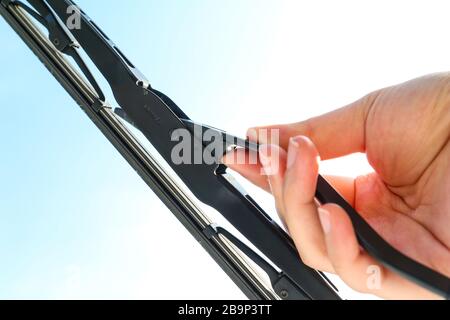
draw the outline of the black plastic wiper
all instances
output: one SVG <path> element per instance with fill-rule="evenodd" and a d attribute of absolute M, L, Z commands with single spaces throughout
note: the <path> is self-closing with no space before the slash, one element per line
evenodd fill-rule
<path fill-rule="evenodd" d="M 182 119 L 186 120 L 187 116 L 165 95 L 151 88 L 148 82 L 141 74 L 92 21 L 81 13 L 81 29 L 70 30 L 73 36 L 109 82 L 119 104 L 191 191 L 202 201 L 215 208 L 233 223 L 244 236 L 266 255 L 270 264 L 283 271 L 280 283 L 287 284 L 286 288 L 277 285 L 276 288 L 267 287 L 255 271 L 242 256 L 245 252 L 240 252 L 237 244 L 230 245 L 220 233 L 210 238 L 205 233 L 211 223 L 169 178 L 165 172 L 133 137 L 102 99 L 92 84 L 87 84 L 51 42 L 42 35 L 23 9 L 21 4 L 17 4 L 13 1 L 1 0 L 0 13 L 47 67 L 68 92 L 153 190 L 247 296 L 253 299 L 278 299 L 282 297 L 288 299 L 340 299 L 334 289 L 320 273 L 306 266 L 302 263 L 292 242 L 285 232 L 268 217 L 247 194 L 239 191 L 230 176 L 226 174 L 218 174 L 218 165 L 174 165 L 170 160 L 170 150 L 177 143 L 171 140 L 171 133 L 177 129 L 187 129 Z M 65 22 L 66 9 L 74 3 L 61 1 L 40 1 L 46 4 Z M 201 142 L 195 146 L 203 147 Z"/>
<path fill-rule="evenodd" d="M 111 108 L 100 100 L 97 93 L 93 89 L 78 73 L 74 67 L 56 50 L 54 46 L 27 15 L 27 11 L 20 6 L 10 2 L 0 2 L 0 13 L 21 38 L 44 64 L 63 87 L 71 96 L 111 143 L 131 165 L 153 191 L 192 235 L 245 294 L 251 299 L 277 299 L 277 295 L 259 276 L 252 267 L 242 256 L 239 252 L 219 235 L 207 236 L 205 232 L 211 223 L 150 154 L 141 145 L 113 113 Z"/>
<path fill-rule="evenodd" d="M 49 31 L 53 45 L 52 49 L 72 56 L 71 51 L 76 49 L 74 38 L 108 82 L 120 107 L 115 112 L 139 129 L 197 198 L 220 213 L 271 262 L 265 262 L 277 268 L 265 270 L 270 273 L 278 269 L 278 282 L 272 281 L 272 288 L 280 298 L 292 299 L 340 299 L 335 290 L 323 274 L 306 266 L 302 261 L 291 239 L 227 173 L 225 167 L 216 163 L 173 163 L 172 153 L 180 141 L 173 138 L 176 130 L 188 130 L 194 142 L 191 147 L 192 154 L 213 152 L 195 131 L 196 125 L 189 118 L 170 98 L 151 87 L 149 82 L 142 74 L 106 35 L 83 11 L 78 10 L 80 27 L 68 30 L 61 21 L 68 21 L 73 13 L 68 8 L 77 8 L 72 0 L 35 0 L 28 1 L 37 13 L 32 13 L 30 7 L 26 10 L 38 21 L 52 21 Z M 323 203 L 333 202 L 342 206 L 348 213 L 353 223 L 361 245 L 381 262 L 419 284 L 445 297 L 448 293 L 450 279 L 406 257 L 386 243 L 360 216 L 323 178 L 319 177 L 316 197 Z M 230 260 L 230 254 L 214 248 L 211 240 L 217 241 L 223 235 L 258 265 L 266 265 L 263 258 L 258 258 L 227 232 L 211 233 L 211 225 L 206 223 L 193 224 L 193 210 L 180 210 L 178 201 L 173 201 L 180 194 L 178 190 L 161 190 L 162 183 L 150 169 L 141 168 L 137 171 L 191 232 L 196 238 L 200 239 L 208 251 L 248 296 L 253 298 L 270 299 L 274 296 L 250 280 L 243 267 Z M 99 127 L 104 124 L 107 128 L 100 128 L 133 166 L 137 167 L 130 141 L 123 138 L 128 136 L 123 128 L 111 126 L 111 122 L 117 125 L 114 114 L 109 111 L 99 87 L 87 68 L 79 66 L 96 92 L 87 99 L 79 99 L 80 84 L 68 84 L 63 70 L 36 48 L 36 39 L 27 39 L 25 27 L 18 21 L 16 8 L 25 4 L 9 0 L 1 0 L 0 12 L 60 81 L 66 89 L 88 113 Z M 258 146 L 234 137 L 216 129 L 223 142 L 221 153 L 233 145 L 256 150 Z M 69 53 L 57 46 L 62 43 L 71 43 Z M 215 130 L 201 125 L 202 129 Z M 217 158 L 222 154 L 212 154 Z M 40 14 L 42 19 L 34 15 Z"/>

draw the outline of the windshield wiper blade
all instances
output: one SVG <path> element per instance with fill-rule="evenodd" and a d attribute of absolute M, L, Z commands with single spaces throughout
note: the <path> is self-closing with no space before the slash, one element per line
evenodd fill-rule
<path fill-rule="evenodd" d="M 309 285 L 315 288 L 311 292 L 301 289 L 288 275 L 283 275 L 281 283 L 290 284 L 286 289 L 279 287 L 280 292 L 276 293 L 259 274 L 244 256 L 244 253 L 239 251 L 238 246 L 220 234 L 211 236 L 206 234 L 211 223 L 201 211 L 147 151 L 141 145 L 123 125 L 106 102 L 102 101 L 90 84 L 86 83 L 73 67 L 39 29 L 22 8 L 13 1 L 1 0 L 0 13 L 11 26 L 39 58 L 109 140 L 133 167 L 161 200 L 167 206 L 245 294 L 252 299 L 269 299 L 274 300 L 282 298 L 289 299 L 299 298 L 306 299 L 318 298 L 323 299 L 338 299 L 337 295 L 331 286 L 323 279 L 321 274 L 305 266 L 306 270 L 323 282 L 326 289 L 324 293 L 315 293 L 322 288 L 315 278 L 310 280 Z M 152 103 L 156 102 L 169 111 L 171 116 L 175 115 L 167 105 L 172 103 L 160 93 L 145 90 L 145 82 L 136 81 L 136 91 L 140 93 L 137 99 L 144 99 L 149 96 Z M 292 254 L 296 259 L 292 267 L 297 272 L 303 271 L 298 269 L 300 260 L 292 244 Z M 175 116 L 176 123 L 183 129 L 184 123 Z M 123 63 L 123 57 L 119 54 L 117 63 Z M 208 167 L 208 175 L 216 173 L 209 170 L 214 167 Z M 186 118 L 182 111 L 178 109 L 178 114 Z M 159 122 L 158 116 L 154 116 L 153 121 Z M 261 230 L 261 235 L 265 235 L 265 230 Z M 228 188 L 235 189 L 229 183 Z M 273 261 L 269 262 L 279 268 Z M 161 131 L 162 136 L 168 133 Z M 135 74 L 135 70 L 130 73 Z M 163 97 L 167 103 L 163 102 Z"/>
<path fill-rule="evenodd" d="M 277 268 L 282 285 L 277 287 L 272 279 L 272 287 L 280 298 L 329 299 L 339 299 L 338 294 L 322 273 L 310 268 L 303 263 L 291 239 L 226 172 L 226 167 L 213 163 L 174 163 L 172 153 L 179 143 L 173 134 L 178 130 L 188 130 L 193 140 L 192 152 L 214 152 L 208 148 L 208 143 L 195 133 L 196 124 L 167 96 L 151 87 L 150 83 L 142 74 L 93 21 L 79 8 L 80 26 L 69 31 L 71 36 L 76 40 L 108 82 L 121 109 L 115 109 L 117 113 L 140 130 L 194 195 L 202 202 L 217 210 Z M 316 196 L 322 203 L 334 202 L 342 206 L 350 216 L 361 245 L 384 264 L 419 284 L 443 296 L 447 296 L 450 282 L 448 278 L 403 255 L 386 243 L 342 197 L 320 176 Z M 203 243 L 225 236 L 232 243 L 257 264 L 266 266 L 265 261 L 227 232 L 211 234 L 211 224 L 206 223 L 192 233 L 197 237 L 201 234 Z M 42 8 L 46 5 L 58 16 L 61 21 L 67 21 L 73 13 L 67 8 L 77 8 L 72 0 L 35 0 L 28 3 L 38 12 L 42 13 Z M 211 130 L 218 133 L 223 143 L 219 152 L 212 155 L 217 159 L 231 146 L 258 149 L 256 145 L 237 138 L 234 143 L 229 143 L 230 136 L 220 130 L 205 126 L 199 126 L 204 130 Z M 85 103 L 86 108 L 90 108 L 91 118 L 101 116 L 111 122 L 117 120 L 98 93 L 91 103 Z M 12 20 L 8 16 L 18 4 L 10 0 L 1 0 L 2 5 L 1 13 L 8 20 Z M 107 133 L 114 137 L 121 133 L 116 127 Z M 238 284 L 242 288 L 246 277 L 238 277 Z M 168 190 L 167 195 L 178 195 L 179 190 Z M 74 96 L 73 92 L 80 88 L 69 88 L 65 85 L 66 90 Z M 263 297 L 262 291 L 255 290 L 253 295 Z M 187 212 L 182 218 L 192 218 L 192 212 Z M 234 271 L 241 272 L 240 267 L 232 266 Z M 277 269 L 262 268 L 270 273 Z M 149 184 L 155 192 L 155 181 Z M 126 141 L 123 145 L 130 148 L 130 141 Z M 65 34 L 60 30 L 52 34 Z M 271 298 L 269 293 L 265 292 L 265 297 Z M 59 27 L 67 32 L 60 22 Z M 215 253 L 220 257 L 224 253 Z M 168 205 L 172 211 L 173 206 Z"/>
<path fill-rule="evenodd" d="M 211 223 L 202 212 L 190 199 L 154 158 L 149 154 L 129 131 L 115 116 L 106 103 L 99 109 L 100 100 L 90 85 L 86 83 L 73 67 L 56 51 L 53 46 L 27 16 L 17 5 L 6 6 L 0 1 L 0 13 L 14 30 L 44 64 L 63 87 L 71 96 L 110 142 L 121 154 L 152 190 L 191 234 L 226 273 L 248 298 L 262 300 L 274 300 L 279 298 L 266 284 L 239 252 L 220 236 L 209 237 L 203 232 Z"/>
<path fill-rule="evenodd" d="M 183 120 L 189 120 L 188 116 L 166 96 L 150 87 L 150 83 L 122 52 L 89 17 L 80 10 L 80 26 L 70 31 L 80 45 L 108 82 L 119 105 L 168 164 L 199 201 L 215 209 L 223 216 L 246 238 L 292 281 L 293 285 L 307 299 L 338 299 L 339 297 L 322 274 L 306 266 L 301 260 L 292 240 L 255 202 L 252 198 L 239 187 L 229 174 L 217 171 L 223 166 L 204 163 L 194 165 L 190 163 L 175 164 L 172 160 L 172 152 L 180 142 L 171 138 L 174 131 L 187 129 Z M 74 2 L 67 0 L 50 0 L 46 1 L 63 22 L 70 18 L 67 8 L 75 6 Z M 199 150 L 202 155 L 206 148 L 202 143 L 197 143 L 194 138 L 192 154 Z"/>

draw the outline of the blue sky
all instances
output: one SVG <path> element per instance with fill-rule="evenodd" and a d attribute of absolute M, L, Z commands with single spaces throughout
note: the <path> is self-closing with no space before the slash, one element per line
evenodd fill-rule
<path fill-rule="evenodd" d="M 177 241 L 188 242 L 189 248 L 198 248 L 196 244 L 131 169 L 2 19 L 0 25 L 0 38 L 2 42 L 0 84 L 0 103 L 4 120 L 0 130 L 3 137 L 0 163 L 0 298 L 113 298 L 172 297 L 174 289 L 155 288 L 155 278 L 165 270 L 167 276 L 174 272 L 174 282 L 190 278 L 190 270 L 200 276 L 218 277 L 229 288 L 225 296 L 234 297 L 242 296 L 215 265 L 208 271 L 197 271 L 197 264 L 183 271 L 174 265 L 190 258 L 181 254 Z M 264 35 L 254 31 L 264 30 L 264 19 L 270 19 L 271 5 L 255 10 L 257 1 L 242 3 L 238 1 L 135 1 L 125 6 L 118 1 L 80 1 L 79 4 L 147 76 L 155 87 L 166 92 L 179 102 L 192 117 L 208 123 L 232 119 L 217 101 L 218 96 L 241 90 L 234 80 L 237 70 L 251 74 L 257 67 L 259 42 L 264 46 Z M 161 233 L 169 244 L 160 250 L 148 233 L 160 230 L 167 223 L 166 232 L 181 233 L 181 238 Z M 198 249 L 199 263 L 215 264 Z M 190 292 L 188 280 L 185 292 Z"/>
<path fill-rule="evenodd" d="M 4 21 L 0 18 L 0 38 L 2 42 L 0 77 L 0 106 L 2 111 L 0 173 L 0 298 L 239 298 L 243 296 L 150 191 Z M 123 5 L 123 1 L 99 1 L 77 0 L 79 4 L 114 41 L 130 59 L 150 80 L 153 86 L 171 96 L 193 119 L 242 134 L 251 125 L 299 120 L 325 112 L 348 103 L 373 90 L 427 73 L 449 69 L 450 45 L 446 40 L 449 27 L 447 1 L 378 1 L 375 7 L 359 1 L 219 0 L 132 0 Z M 354 156 L 344 160 L 322 164 L 327 173 L 356 175 L 370 170 L 362 156 Z M 258 201 L 274 212 L 270 198 L 256 190 L 252 190 Z"/>

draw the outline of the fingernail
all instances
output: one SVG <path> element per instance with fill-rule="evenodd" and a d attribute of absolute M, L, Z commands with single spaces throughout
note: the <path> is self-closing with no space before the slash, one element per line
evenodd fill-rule
<path fill-rule="evenodd" d="M 270 158 L 268 154 L 268 149 L 269 149 L 267 145 L 261 145 L 259 148 L 259 157 L 262 165 L 265 166 L 270 164 Z"/>
<path fill-rule="evenodd" d="M 321 224 L 323 230 L 325 234 L 328 234 L 331 230 L 330 213 L 326 210 L 322 208 L 318 208 L 319 217 Z"/>
<path fill-rule="evenodd" d="M 270 146 L 268 145 L 262 145 L 259 149 L 259 155 L 260 161 L 263 167 L 264 172 L 262 173 L 268 176 L 275 175 L 278 173 L 278 169 L 279 169 L 278 163 L 276 159 L 276 155 L 272 154 L 273 155 L 269 155 Z"/>
<path fill-rule="evenodd" d="M 250 141 L 254 142 L 258 141 L 257 128 L 250 128 L 250 130 L 249 128 L 247 132 L 246 136 L 247 134 L 247 139 Z"/>
<path fill-rule="evenodd" d="M 290 140 L 288 152 L 287 168 L 289 169 L 294 165 L 296 161 L 299 148 L 299 145 L 295 138 L 291 138 Z"/>
<path fill-rule="evenodd" d="M 264 172 L 263 173 L 263 174 L 268 175 L 270 175 L 270 162 L 271 162 L 270 158 L 268 154 L 268 146 L 264 145 L 259 147 L 259 155 L 260 161 L 263 167 Z"/>

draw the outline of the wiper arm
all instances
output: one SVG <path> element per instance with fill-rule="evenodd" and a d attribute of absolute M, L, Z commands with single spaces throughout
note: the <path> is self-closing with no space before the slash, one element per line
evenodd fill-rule
<path fill-rule="evenodd" d="M 263 236 L 272 237 L 272 229 L 276 230 L 274 234 L 278 242 L 290 248 L 290 253 L 280 266 L 271 260 L 270 264 L 283 271 L 283 264 L 293 261 L 291 268 L 308 279 L 305 283 L 312 287 L 312 291 L 305 290 L 292 280 L 290 275 L 280 273 L 280 283 L 289 284 L 286 288 L 279 287 L 280 292 L 276 293 L 272 287 L 268 286 L 238 249 L 239 244 L 219 233 L 215 235 L 207 234 L 211 223 L 198 208 L 137 141 L 116 116 L 106 102 L 101 99 L 91 84 L 85 82 L 83 78 L 44 35 L 20 6 L 13 1 L 1 0 L 0 13 L 39 58 L 109 140 L 120 152 L 158 196 L 249 298 L 261 299 L 299 298 L 338 299 L 338 296 L 321 274 L 305 266 L 306 274 L 302 274 L 302 265 L 295 249 L 291 243 L 280 238 L 280 234 L 289 239 L 281 230 L 264 216 L 260 217 L 260 211 L 253 211 L 256 206 L 252 204 L 243 211 L 244 216 L 253 215 L 249 219 L 251 225 L 253 218 L 257 224 L 267 225 L 257 233 L 253 233 L 253 237 Z M 144 117 L 150 120 L 149 124 L 155 126 L 155 131 L 166 122 L 160 116 L 168 117 L 170 123 L 176 124 L 174 128 L 185 128 L 184 123 L 177 115 L 187 118 L 180 109 L 174 114 L 173 102 L 162 94 L 148 89 L 144 82 L 136 81 L 136 71 L 125 67 L 122 55 L 116 54 L 117 62 L 111 66 L 120 76 L 115 75 L 111 81 L 121 89 L 129 88 L 130 92 L 118 98 L 127 113 L 133 115 L 134 103 L 142 108 L 146 105 Z M 180 174 L 175 166 L 175 171 L 183 180 L 194 179 L 187 186 L 193 191 L 200 192 L 192 186 L 195 180 L 203 183 L 206 175 L 215 185 L 222 185 L 220 192 L 224 192 L 233 197 L 234 187 L 229 183 L 223 185 L 221 180 L 212 178 L 215 174 L 213 166 L 194 166 L 202 169 L 194 174 L 184 167 Z M 169 149 L 164 145 L 170 143 L 169 130 L 161 130 L 153 135 L 147 131 L 151 128 L 142 131 L 152 138 L 153 145 L 166 157 Z M 250 204 L 245 195 L 238 193 L 233 208 L 226 209 L 240 210 L 240 196 Z M 98 33 L 98 29 L 89 24 L 90 32 Z M 139 112 L 132 119 L 139 124 Z M 219 205 L 228 206 L 224 198 Z M 269 248 L 269 243 L 265 243 L 265 252 Z M 105 74 L 113 75 L 114 71 L 110 73 L 106 69 Z M 132 102 L 128 101 L 128 95 L 132 96 Z M 116 94 L 118 87 L 112 86 Z M 83 26 L 87 31 L 88 25 Z M 121 82 L 122 77 L 127 81 Z M 154 109 L 147 108 L 154 105 Z M 127 108 L 129 102 L 132 106 Z M 221 179 L 227 180 L 222 175 Z"/>
<path fill-rule="evenodd" d="M 152 88 L 149 82 L 140 72 L 84 12 L 79 11 L 80 27 L 68 31 L 61 22 L 51 24 L 50 33 L 54 47 L 47 47 L 48 52 L 44 54 L 36 48 L 36 39 L 28 39 L 17 15 L 17 7 L 24 4 L 15 1 L 1 0 L 0 12 L 51 70 L 66 89 L 79 103 L 116 147 L 136 169 L 136 151 L 148 161 L 149 155 L 141 150 L 133 150 L 136 144 L 129 136 L 106 104 L 102 93 L 95 80 L 85 66 L 80 66 L 95 93 L 90 92 L 90 99 L 81 99 L 78 93 L 83 86 L 79 83 L 67 84 L 65 70 L 49 59 L 43 59 L 42 55 L 52 55 L 57 50 L 73 57 L 73 52 L 79 44 L 108 82 L 120 107 L 116 112 L 139 129 L 197 198 L 218 211 L 246 238 L 269 259 L 270 263 L 259 256 L 223 228 L 212 228 L 210 223 L 190 224 L 196 215 L 192 207 L 184 207 L 184 211 L 173 205 L 173 199 L 180 195 L 180 190 L 170 188 L 161 191 L 162 182 L 155 177 L 155 168 L 140 168 L 138 172 L 163 201 L 177 216 L 196 238 L 200 239 L 209 252 L 249 297 L 265 299 L 281 298 L 326 299 L 339 299 L 337 293 L 323 274 L 306 266 L 301 260 L 291 239 L 226 172 L 226 168 L 216 163 L 210 164 L 173 163 L 172 152 L 178 143 L 171 135 L 178 130 L 189 130 L 194 142 L 192 152 L 211 152 L 205 142 L 195 134 L 195 123 L 167 96 Z M 364 220 L 323 178 L 319 177 L 316 197 L 323 203 L 333 202 L 341 205 L 348 213 L 353 223 L 361 245 L 384 264 L 423 286 L 443 296 L 448 294 L 450 279 L 404 256 L 384 241 Z M 225 238 L 267 272 L 277 296 L 273 295 L 248 274 L 248 269 L 232 261 L 233 255 L 213 248 L 211 241 Z M 29 0 L 30 4 L 45 21 L 58 21 L 54 13 L 64 22 L 70 18 L 69 8 L 77 8 L 72 0 Z M 238 146 L 257 150 L 257 145 L 233 137 Z M 218 130 L 221 137 L 225 136 L 222 151 L 226 151 L 230 145 L 226 134 Z M 73 43 L 66 52 L 57 46 L 61 41 Z"/>
<path fill-rule="evenodd" d="M 218 173 L 218 165 L 204 163 L 199 165 L 185 164 L 174 164 L 172 160 L 172 152 L 179 142 L 172 140 L 172 132 L 181 129 L 187 129 L 183 121 L 190 118 L 167 97 L 159 92 L 152 89 L 149 82 L 88 16 L 81 12 L 80 27 L 72 30 L 72 34 L 108 82 L 119 105 L 195 196 L 199 200 L 215 209 L 221 214 L 244 236 L 292 281 L 293 285 L 305 298 L 322 299 L 338 298 L 334 290 L 321 274 L 303 264 L 291 239 L 246 193 L 241 192 L 229 175 L 224 172 Z M 51 0 L 47 2 L 63 22 L 70 18 L 67 8 L 75 5 L 71 0 Z M 200 148 L 202 155 L 206 147 L 202 144 L 194 144 L 193 148 Z"/>

